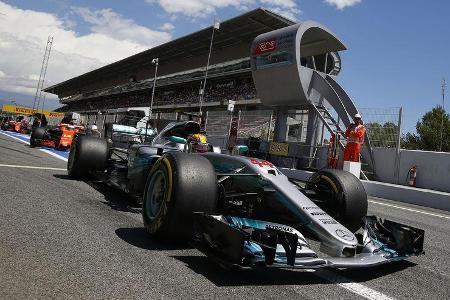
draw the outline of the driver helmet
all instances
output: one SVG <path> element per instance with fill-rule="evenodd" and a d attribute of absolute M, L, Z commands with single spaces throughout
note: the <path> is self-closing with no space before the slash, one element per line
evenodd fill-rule
<path fill-rule="evenodd" d="M 208 152 L 209 148 L 209 145 L 207 141 L 206 135 L 202 134 L 192 134 L 190 137 L 190 143 L 192 147 L 192 152 L 197 152 L 201 153 Z"/>

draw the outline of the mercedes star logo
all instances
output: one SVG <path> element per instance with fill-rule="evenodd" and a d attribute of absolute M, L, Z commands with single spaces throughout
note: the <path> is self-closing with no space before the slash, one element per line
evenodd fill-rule
<path fill-rule="evenodd" d="M 336 232 L 337 235 L 343 239 L 350 241 L 354 240 L 354 235 L 351 233 L 347 231 L 339 229 L 337 229 Z"/>

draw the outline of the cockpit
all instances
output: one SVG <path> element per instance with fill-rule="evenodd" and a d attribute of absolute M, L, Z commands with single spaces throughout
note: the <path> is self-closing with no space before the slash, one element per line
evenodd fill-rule
<path fill-rule="evenodd" d="M 216 151 L 214 152 L 220 152 L 220 149 L 215 149 L 212 145 L 208 143 L 206 132 L 202 131 L 199 123 L 192 121 L 185 121 L 181 122 L 176 122 L 168 124 L 153 141 L 152 145 L 158 147 L 163 146 L 167 147 L 168 146 L 182 151 L 191 153 L 192 152 L 200 153 Z"/>

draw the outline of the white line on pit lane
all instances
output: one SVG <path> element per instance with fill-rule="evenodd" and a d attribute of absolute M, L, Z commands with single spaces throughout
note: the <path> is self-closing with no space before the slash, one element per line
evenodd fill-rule
<path fill-rule="evenodd" d="M 69 160 L 52 152 L 48 150 L 44 149 L 39 149 L 39 150 L 57 158 L 66 162 Z M 10 135 L 0 132 L 0 134 L 2 134 L 6 136 L 10 137 L 21 142 L 29 145 L 29 142 L 23 140 L 16 137 L 12 135 Z"/>
<path fill-rule="evenodd" d="M 353 293 L 357 294 L 367 299 L 374 300 L 390 300 L 395 299 L 386 295 L 361 284 L 353 282 L 345 277 L 337 274 L 331 271 L 323 269 L 319 269 L 314 274 L 321 278 L 333 283 L 348 290 Z"/>
<path fill-rule="evenodd" d="M 20 165 L 16 165 L 0 164 L 0 167 L 18 168 L 31 169 L 51 170 L 63 171 L 67 171 L 66 170 L 65 168 L 61 168 L 45 167 L 32 166 Z"/>
<path fill-rule="evenodd" d="M 57 154 L 45 149 L 38 149 L 48 154 L 53 156 L 66 162 L 69 160 Z"/>
<path fill-rule="evenodd" d="M 414 209 L 409 208 L 395 205 L 379 202 L 378 201 L 368 200 L 369 202 L 380 205 L 400 209 L 417 213 L 419 213 L 432 216 L 441 218 L 450 219 L 450 216 L 447 216 L 439 214 L 432 213 L 420 210 Z"/>

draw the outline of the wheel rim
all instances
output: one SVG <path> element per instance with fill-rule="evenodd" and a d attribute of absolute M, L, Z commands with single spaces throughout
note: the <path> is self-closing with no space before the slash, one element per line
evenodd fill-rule
<path fill-rule="evenodd" d="M 146 202 L 145 209 L 147 217 L 152 220 L 156 218 L 159 214 L 166 198 L 167 182 L 168 184 L 166 173 L 161 170 L 157 170 L 152 176 L 148 187 L 145 204 Z"/>
<path fill-rule="evenodd" d="M 341 215 L 339 208 L 338 198 L 338 194 L 334 191 L 332 186 L 326 181 L 319 177 L 316 182 L 316 187 L 315 191 L 321 195 L 320 200 L 315 203 L 326 212 L 330 215 L 336 219 L 340 219 Z"/>

